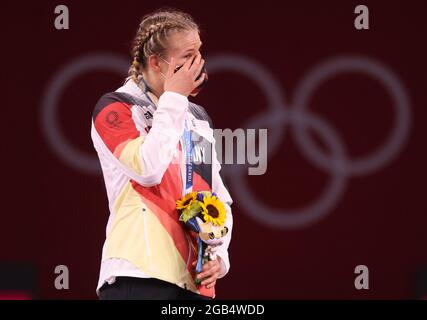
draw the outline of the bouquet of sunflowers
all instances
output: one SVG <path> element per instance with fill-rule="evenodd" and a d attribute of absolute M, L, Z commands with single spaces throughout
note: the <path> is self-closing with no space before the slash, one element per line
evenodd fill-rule
<path fill-rule="evenodd" d="M 229 229 L 225 226 L 226 218 L 226 212 L 224 204 L 220 201 L 217 195 L 213 192 L 205 191 L 199 192 L 190 192 L 180 199 L 176 201 L 176 207 L 180 215 L 179 220 L 183 222 L 191 230 L 198 234 L 197 240 L 198 250 L 196 269 L 197 273 L 201 272 L 203 264 L 207 261 L 216 259 L 215 248 L 223 243 L 222 239 L 227 233 Z M 200 282 L 196 280 L 196 283 Z"/>

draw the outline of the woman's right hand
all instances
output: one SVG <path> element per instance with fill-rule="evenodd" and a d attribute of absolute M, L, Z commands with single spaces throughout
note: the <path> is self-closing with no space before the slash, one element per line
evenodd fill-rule
<path fill-rule="evenodd" d="M 164 84 L 164 91 L 170 91 L 175 92 L 188 97 L 193 90 L 201 84 L 202 84 L 206 76 L 205 72 L 197 81 L 195 80 L 198 76 L 202 70 L 205 61 L 201 57 L 200 51 L 194 58 L 188 59 L 182 67 L 174 74 L 175 66 L 175 59 L 176 58 L 172 57 L 169 65 Z"/>

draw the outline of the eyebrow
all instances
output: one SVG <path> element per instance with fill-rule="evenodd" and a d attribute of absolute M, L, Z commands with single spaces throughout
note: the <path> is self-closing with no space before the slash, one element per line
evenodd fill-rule
<path fill-rule="evenodd" d="M 191 52 L 189 51 L 193 51 L 196 49 L 192 48 L 191 49 L 187 49 L 184 53 Z M 203 43 L 202 41 L 200 44 L 200 47 L 202 47 Z"/>

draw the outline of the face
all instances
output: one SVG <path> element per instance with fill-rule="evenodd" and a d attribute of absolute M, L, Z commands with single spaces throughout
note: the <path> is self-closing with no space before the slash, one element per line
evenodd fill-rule
<path fill-rule="evenodd" d="M 173 56 L 176 62 L 174 68 L 182 66 L 187 61 L 194 58 L 201 48 L 202 44 L 197 30 L 178 30 L 180 31 L 170 32 L 168 39 L 168 47 L 166 52 L 160 57 L 154 55 L 150 57 L 150 64 L 155 71 L 157 80 L 159 87 L 163 87 L 165 75 L 169 67 L 169 62 Z M 207 73 L 205 79 L 205 80 L 199 87 L 195 88 L 191 94 L 193 96 L 197 95 L 200 90 L 207 83 Z M 206 72 L 205 68 L 202 72 Z"/>
<path fill-rule="evenodd" d="M 202 44 L 197 30 L 182 30 L 171 33 L 169 37 L 169 47 L 164 58 L 165 60 L 169 62 L 171 57 L 175 57 L 176 62 L 177 66 L 183 65 L 188 59 L 192 59 L 200 50 Z M 165 75 L 168 68 L 168 64 L 163 61 L 160 65 L 161 70 Z"/>

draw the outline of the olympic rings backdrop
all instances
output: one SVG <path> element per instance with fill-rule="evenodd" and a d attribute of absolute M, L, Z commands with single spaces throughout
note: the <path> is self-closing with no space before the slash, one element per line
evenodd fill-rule
<path fill-rule="evenodd" d="M 426 271 L 427 215 L 424 197 L 427 154 L 424 141 L 426 135 L 426 48 L 418 36 L 427 32 L 426 24 L 421 24 L 423 5 L 398 2 L 393 4 L 365 3 L 370 9 L 371 30 L 357 31 L 353 26 L 355 2 L 330 1 L 315 3 L 307 1 L 272 3 L 262 7 L 245 3 L 155 2 L 125 1 L 97 4 L 70 3 L 70 30 L 57 31 L 53 26 L 55 2 L 50 0 L 42 5 L 29 4 L 22 8 L 8 4 L 8 50 L 2 53 L 6 66 L 2 81 L 6 87 L 6 104 L 3 109 L 5 133 L 3 137 L 4 185 L 2 247 L 0 271 L 14 272 L 14 279 L 25 273 L 25 284 L 32 296 L 40 298 L 94 298 L 108 212 L 107 200 L 99 164 L 90 139 L 90 116 L 96 101 L 103 93 L 114 90 L 123 83 L 130 61 L 128 53 L 131 41 L 141 16 L 163 5 L 169 5 L 189 12 L 201 25 L 204 56 L 209 74 L 209 84 L 193 101 L 206 107 L 216 128 L 268 129 L 267 173 L 260 176 L 249 176 L 245 165 L 223 164 L 223 175 L 233 198 L 234 230 L 230 249 L 231 269 L 226 278 L 218 281 L 218 298 L 273 298 L 277 299 L 316 298 L 415 298 L 427 293 L 419 284 Z M 354 286 L 355 268 L 358 264 L 369 267 L 370 290 L 356 290 Z M 70 290 L 56 290 L 54 284 L 56 265 L 68 266 L 70 274 Z"/>

